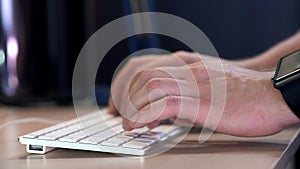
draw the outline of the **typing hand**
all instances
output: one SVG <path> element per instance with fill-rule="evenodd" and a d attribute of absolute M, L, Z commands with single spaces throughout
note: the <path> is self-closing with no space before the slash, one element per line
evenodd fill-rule
<path fill-rule="evenodd" d="M 128 87 L 129 85 L 129 80 L 133 78 L 136 74 L 145 69 L 158 67 L 169 66 L 178 66 L 192 63 L 199 60 L 198 55 L 180 51 L 182 52 L 178 52 L 168 55 L 151 55 L 136 57 L 131 58 L 128 62 L 117 75 L 112 84 L 111 88 L 112 94 L 109 100 L 108 112 L 115 115 L 119 115 L 119 111 L 123 111 L 124 107 L 122 104 L 124 105 L 123 98 L 129 95 Z"/>
<path fill-rule="evenodd" d="M 109 108 L 111 113 L 120 113 L 124 116 L 123 123 L 123 127 L 127 130 L 146 126 L 153 127 L 157 125 L 161 120 L 172 118 L 188 121 L 207 127 L 211 127 L 215 125 L 217 131 L 233 135 L 244 136 L 260 136 L 273 134 L 280 131 L 284 128 L 299 122 L 299 120 L 290 110 L 285 103 L 280 93 L 272 86 L 271 79 L 273 72 L 260 72 L 231 65 L 224 64 L 223 70 L 213 64 L 218 62 L 218 59 L 201 56 L 193 53 L 177 53 L 174 55 L 166 56 L 159 58 L 151 56 L 139 58 L 128 63 L 115 79 L 112 90 L 112 97 Z M 221 113 L 220 121 L 216 120 L 217 124 L 209 123 L 204 123 L 209 114 L 216 114 Z M 223 105 L 224 103 L 224 108 L 222 112 L 213 112 L 211 107 Z M 218 96 L 224 97 L 223 88 L 227 94 L 225 100 L 218 100 Z M 178 58 L 183 59 L 185 63 L 178 61 Z M 212 103 L 213 97 L 217 98 Z M 201 61 L 200 58 L 206 58 Z"/>

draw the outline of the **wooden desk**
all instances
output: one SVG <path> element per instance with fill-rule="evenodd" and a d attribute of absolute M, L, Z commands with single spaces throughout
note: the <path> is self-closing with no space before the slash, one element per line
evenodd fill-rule
<path fill-rule="evenodd" d="M 256 138 L 239 138 L 216 133 L 211 137 L 209 141 L 203 144 L 198 143 L 198 137 L 199 133 L 192 133 L 187 136 L 182 143 L 169 151 L 161 155 L 149 158 L 130 158 L 120 157 L 112 154 L 83 151 L 61 149 L 57 149 L 45 155 L 31 155 L 26 153 L 25 146 L 20 144 L 17 140 L 18 136 L 50 125 L 52 124 L 41 122 L 27 122 L 23 120 L 23 123 L 14 123 L 18 120 L 35 117 L 45 118 L 53 120 L 65 120 L 77 117 L 71 107 L 47 107 L 25 108 L 1 107 L 0 112 L 0 169 L 47 168 L 64 169 L 68 168 L 73 169 L 87 168 L 132 169 L 143 168 L 148 169 L 167 169 L 182 168 L 186 169 L 193 168 L 218 169 L 216 168 L 244 169 L 284 168 L 291 159 L 300 143 L 298 135 L 299 131 L 298 127 L 287 129 L 276 135 L 268 137 Z"/>

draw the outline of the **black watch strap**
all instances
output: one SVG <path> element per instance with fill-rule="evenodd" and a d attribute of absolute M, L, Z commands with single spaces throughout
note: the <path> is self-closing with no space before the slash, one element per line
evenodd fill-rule
<path fill-rule="evenodd" d="M 282 86 L 278 88 L 281 92 L 287 104 L 292 111 L 300 118 L 300 78 L 298 78 L 298 79 L 288 84 Z"/>
<path fill-rule="evenodd" d="M 280 90 L 285 101 L 291 110 L 300 118 L 300 49 L 299 49 L 279 59 L 274 77 L 272 79 L 274 87 Z"/>

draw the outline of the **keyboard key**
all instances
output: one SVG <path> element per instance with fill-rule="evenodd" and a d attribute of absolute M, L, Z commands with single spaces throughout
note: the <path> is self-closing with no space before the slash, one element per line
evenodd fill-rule
<path fill-rule="evenodd" d="M 178 128 L 177 126 L 163 125 L 159 125 L 161 126 L 157 126 L 156 128 L 151 129 L 151 132 L 157 132 L 164 133 L 168 133 Z"/>
<path fill-rule="evenodd" d="M 109 138 L 104 137 L 90 136 L 92 137 L 88 137 L 79 141 L 79 143 L 88 144 L 92 144 L 96 145 L 103 141 L 104 141 Z"/>
<path fill-rule="evenodd" d="M 149 128 L 148 127 L 144 127 L 142 128 L 138 128 L 131 131 L 129 132 L 138 133 L 143 133 L 149 131 Z"/>
<path fill-rule="evenodd" d="M 144 137 L 142 134 L 141 136 L 134 139 L 134 140 L 139 141 L 137 140 L 145 141 L 149 141 L 150 142 L 159 140 L 155 137 Z"/>
<path fill-rule="evenodd" d="M 82 131 L 89 135 L 93 135 L 102 131 L 108 128 L 106 127 L 108 126 L 102 125 L 104 124 L 100 125 L 102 124 L 98 124 L 94 126 L 92 126 L 88 128 L 83 129 Z"/>
<path fill-rule="evenodd" d="M 125 136 L 133 138 L 137 137 L 141 134 L 137 133 L 135 133 L 129 132 L 125 131 L 127 132 L 124 132 L 119 135 L 124 136 Z"/>
<path fill-rule="evenodd" d="M 60 138 L 61 137 L 63 137 L 61 135 L 57 135 L 56 133 L 52 134 L 49 134 L 37 137 L 39 138 L 37 139 L 43 140 L 47 140 L 54 141 Z"/>
<path fill-rule="evenodd" d="M 135 141 L 131 141 L 129 142 L 128 142 L 122 145 L 122 147 L 126 148 L 137 149 L 143 149 L 149 146 L 151 144 L 148 143 Z"/>
<path fill-rule="evenodd" d="M 101 143 L 101 142 L 106 140 L 118 134 L 118 133 L 111 132 L 109 133 L 105 133 L 99 132 L 101 133 L 98 133 L 94 135 L 88 137 L 79 141 L 80 143 L 91 144 L 97 144 Z"/>
<path fill-rule="evenodd" d="M 136 137 L 128 136 L 124 135 L 120 134 L 120 135 L 115 136 L 115 138 L 126 139 L 126 140 L 130 140 Z"/>
<path fill-rule="evenodd" d="M 62 137 L 73 133 L 77 131 L 81 130 L 81 126 L 77 124 L 76 125 L 72 125 L 61 129 L 59 130 L 54 131 L 38 137 L 38 139 L 47 140 L 56 140 Z"/>
<path fill-rule="evenodd" d="M 68 142 L 70 142 L 74 143 L 79 141 L 80 140 L 84 139 L 84 138 L 88 137 L 87 133 L 82 131 L 80 131 L 75 133 L 74 133 L 66 136 L 59 139 L 59 141 Z"/>
<path fill-rule="evenodd" d="M 22 137 L 29 138 L 33 139 L 38 137 L 39 136 L 44 135 L 51 132 L 55 131 L 68 126 L 69 125 L 73 125 L 77 123 L 73 120 L 72 121 L 64 123 L 66 125 L 60 124 L 56 125 L 45 129 L 39 130 L 25 135 Z"/>
<path fill-rule="evenodd" d="M 27 134 L 23 136 L 25 138 L 34 139 L 43 134 L 45 133 L 40 134 L 34 133 L 30 133 L 32 134 Z"/>
<path fill-rule="evenodd" d="M 160 139 L 166 136 L 164 133 L 158 132 L 146 132 L 148 133 L 144 133 L 140 136 L 144 138 L 155 139 Z"/>
<path fill-rule="evenodd" d="M 104 141 L 100 144 L 103 146 L 112 146 L 117 147 L 123 144 L 128 141 L 128 139 L 116 138 L 113 138 L 109 139 L 105 141 Z"/>

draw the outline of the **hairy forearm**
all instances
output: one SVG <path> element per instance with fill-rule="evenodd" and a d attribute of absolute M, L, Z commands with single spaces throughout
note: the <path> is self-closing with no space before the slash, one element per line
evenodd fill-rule
<path fill-rule="evenodd" d="M 297 32 L 296 34 L 285 40 L 277 44 L 268 50 L 257 56 L 250 59 L 238 61 L 234 62 L 235 65 L 257 70 L 268 70 L 275 69 L 276 66 L 279 59 L 284 56 L 298 49 L 300 49 L 300 32 Z"/>

